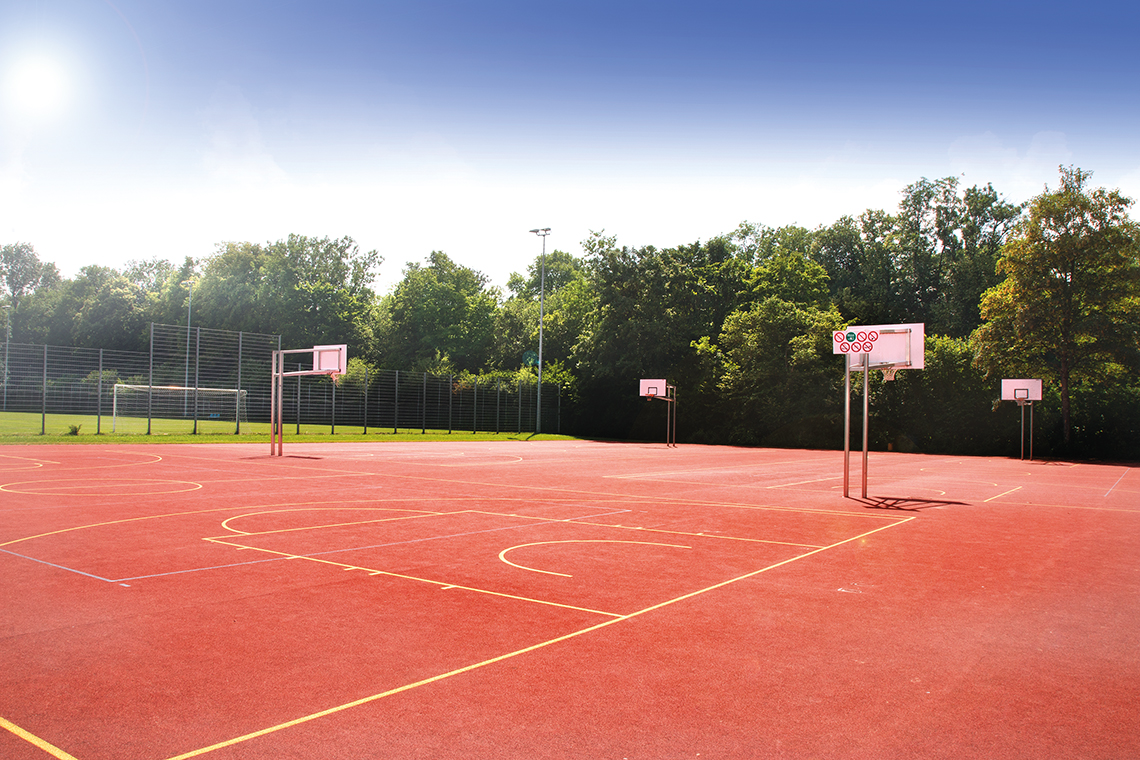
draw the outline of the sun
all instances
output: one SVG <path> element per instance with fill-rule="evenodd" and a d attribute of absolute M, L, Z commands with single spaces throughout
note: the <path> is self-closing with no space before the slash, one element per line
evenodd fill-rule
<path fill-rule="evenodd" d="M 37 117 L 50 116 L 62 110 L 68 98 L 68 79 L 64 67 L 57 61 L 47 57 L 37 56 L 26 58 L 17 62 L 9 71 L 6 78 L 6 95 L 12 107 L 22 114 Z"/>

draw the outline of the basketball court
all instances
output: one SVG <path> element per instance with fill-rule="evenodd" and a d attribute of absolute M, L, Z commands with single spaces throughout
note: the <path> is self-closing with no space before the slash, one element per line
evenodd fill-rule
<path fill-rule="evenodd" d="M 286 441 L 283 456 L 271 456 L 264 445 L 13 446 L 0 448 L 0 643 L 0 756 L 7 758 L 383 758 L 1131 757 L 1140 755 L 1135 684 L 1140 678 L 1140 475 L 1130 466 L 870 453 L 869 498 L 843 498 L 843 452 L 577 442 L 295 444 Z"/>

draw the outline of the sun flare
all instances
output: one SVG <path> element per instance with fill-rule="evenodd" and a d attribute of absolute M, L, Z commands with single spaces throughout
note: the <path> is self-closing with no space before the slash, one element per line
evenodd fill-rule
<path fill-rule="evenodd" d="M 32 116 L 49 116 L 62 109 L 67 99 L 68 91 L 68 82 L 65 70 L 57 61 L 44 57 L 31 57 L 18 62 L 8 73 L 6 85 L 8 99 L 12 107 L 21 113 Z"/>

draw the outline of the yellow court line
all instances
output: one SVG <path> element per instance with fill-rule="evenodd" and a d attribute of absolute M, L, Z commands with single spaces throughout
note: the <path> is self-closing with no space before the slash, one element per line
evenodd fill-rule
<path fill-rule="evenodd" d="M 142 479 L 133 482 L 126 480 L 112 483 L 106 487 L 143 486 L 158 484 L 165 485 L 175 484 L 193 486 L 189 488 L 181 488 L 177 490 L 118 493 L 105 491 L 83 492 L 67 490 L 71 488 L 87 487 L 94 483 L 98 483 L 98 479 L 80 478 L 69 481 L 58 479 L 47 479 L 36 481 L 22 481 L 0 484 L 0 491 L 25 495 L 36 495 L 93 496 L 97 497 L 108 496 L 133 496 L 164 495 L 178 493 L 185 493 L 201 489 L 203 484 L 193 481 Z M 35 486 L 44 485 L 44 488 L 36 490 L 14 490 L 14 486 Z M 68 486 L 69 482 L 78 483 Z"/>
<path fill-rule="evenodd" d="M 75 757 L 5 719 L 0 716 L 0 726 L 51 755 L 59 760 L 77 760 Z"/>
<path fill-rule="evenodd" d="M 227 506 L 202 510 L 192 510 L 184 512 L 167 513 L 156 515 L 148 515 L 70 527 L 10 540 L 6 542 L 0 543 L 0 547 L 75 531 L 148 520 L 170 518 L 231 511 L 237 509 L 258 509 L 258 506 L 244 507 Z M 293 506 L 300 507 L 309 505 L 330 504 L 372 503 L 384 500 L 372 499 L 341 499 L 335 500 L 262 505 L 267 508 Z M 390 501 L 417 501 L 420 499 L 413 499 L 401 498 Z"/>
<path fill-rule="evenodd" d="M 741 465 L 730 465 L 702 468 L 694 468 L 683 470 L 637 473 L 632 474 L 603 476 L 604 479 L 650 479 L 664 476 L 683 475 L 698 473 L 731 471 L 750 472 L 761 468 L 793 464 L 808 464 L 828 461 L 832 461 L 831 458 L 822 458 L 807 460 L 791 460 L 776 462 Z"/>
<path fill-rule="evenodd" d="M 184 760 L 257 738 L 398 694 L 551 646 L 671 605 L 758 575 L 810 556 L 866 537 L 877 532 L 891 528 L 918 518 L 907 517 L 838 542 L 687 594 L 641 610 L 511 652 L 492 658 L 330 708 L 169 758 L 166 760 Z"/>
<path fill-rule="evenodd" d="M 615 529 L 632 530 L 675 535 L 739 541 L 756 543 L 793 546 L 803 548 L 821 548 L 820 545 L 750 538 L 728 535 L 668 530 L 635 526 L 627 526 L 588 522 L 581 520 L 563 521 L 577 525 L 585 525 Z M 900 519 L 896 517 L 890 519 Z"/>
<path fill-rule="evenodd" d="M 810 514 L 828 514 L 873 519 L 898 519 L 891 516 L 837 510 L 815 509 L 804 507 L 789 507 L 774 505 L 758 505 L 680 497 L 628 494 L 600 491 L 594 491 L 552 486 L 537 486 L 522 484 L 506 484 L 475 481 L 469 481 L 421 476 L 386 473 L 382 477 L 408 480 L 487 487 L 495 489 L 524 489 L 552 493 L 560 492 L 570 494 L 579 494 L 578 498 L 584 500 L 611 500 L 619 503 L 632 504 L 651 503 L 687 504 L 706 506 L 726 507 L 764 511 L 781 511 L 800 512 Z M 531 501 L 527 499 L 506 497 L 495 497 L 485 500 L 504 501 L 510 500 Z"/>
<path fill-rule="evenodd" d="M 39 459 L 35 458 L 4 454 L 0 454 L 0 458 L 10 459 L 14 459 L 42 464 L 54 464 L 58 465 L 62 463 L 56 461 Z"/>
<path fill-rule="evenodd" d="M 569 540 L 545 541 L 518 545 L 505 549 L 499 553 L 498 557 L 504 563 L 522 570 L 538 573 L 570 578 L 574 576 L 568 574 L 541 570 L 516 564 L 506 559 L 505 556 L 508 552 L 518 549 L 534 546 L 571 543 L 614 543 L 659 546 L 672 548 L 691 549 L 690 546 L 666 544 L 661 543 L 604 539 L 573 539 Z"/>
<path fill-rule="evenodd" d="M 251 546 L 247 546 L 215 538 L 207 538 L 203 540 L 244 550 L 251 550 L 279 556 L 288 559 L 305 560 L 341 568 L 345 570 L 359 570 L 372 575 L 381 575 L 430 584 L 445 589 L 457 589 L 533 603 L 612 617 L 620 617 L 619 613 L 597 610 L 500 592 L 403 574 L 323 559 L 318 557 L 308 556 Z"/>
<path fill-rule="evenodd" d="M 326 528 L 343 527 L 426 517 L 443 516 L 461 513 L 453 512 L 435 512 L 428 510 L 418 510 L 398 509 L 390 507 L 347 507 L 341 508 L 329 507 L 314 509 L 280 509 L 249 513 L 231 517 L 221 523 L 221 527 L 237 535 L 249 536 L 274 534 Z M 243 531 L 231 527 L 227 524 L 232 520 L 271 514 L 276 514 L 292 512 L 336 511 L 382 511 L 413 512 L 417 514 L 340 523 L 305 526 L 253 532 Z"/>
<path fill-rule="evenodd" d="M 1132 509 L 1117 507 L 1088 506 L 1068 504 L 1057 504 L 1045 502 L 1032 502 L 1028 501 L 1018 502 L 1007 501 L 1001 503 L 1006 506 L 1020 506 L 1043 507 L 1062 509 L 1072 509 L 1096 511 L 1104 511 L 1117 512 L 1129 514 L 1140 514 L 1140 508 Z"/>
<path fill-rule="evenodd" d="M 1014 492 L 1019 490 L 1024 486 L 1018 486 L 1002 493 L 994 496 L 990 498 L 984 500 L 983 503 L 989 502 L 996 499 Z"/>

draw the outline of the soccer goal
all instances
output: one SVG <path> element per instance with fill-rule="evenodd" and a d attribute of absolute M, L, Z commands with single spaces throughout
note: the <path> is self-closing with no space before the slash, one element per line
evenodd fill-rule
<path fill-rule="evenodd" d="M 112 423 L 112 433 L 121 418 L 152 418 L 214 420 L 237 423 L 246 421 L 247 391 L 243 389 L 137 385 L 120 383 L 113 386 Z"/>

